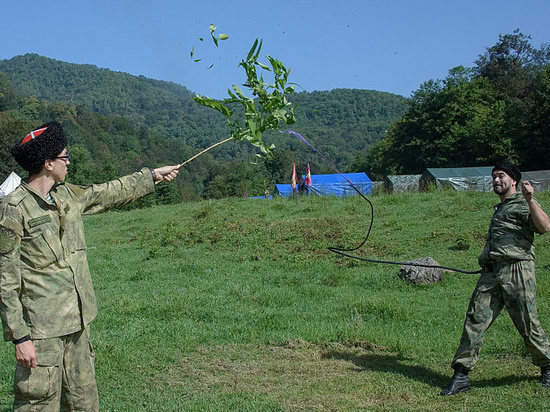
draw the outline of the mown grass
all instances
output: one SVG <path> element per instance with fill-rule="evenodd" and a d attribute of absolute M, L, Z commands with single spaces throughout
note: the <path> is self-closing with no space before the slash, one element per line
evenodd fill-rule
<path fill-rule="evenodd" d="M 473 391 L 446 399 L 437 394 L 452 376 L 449 364 L 459 340 L 467 304 L 478 276 L 447 272 L 443 283 L 417 287 L 397 278 L 399 266 L 370 263 L 339 256 L 327 250 L 327 246 L 352 247 L 362 242 L 371 219 L 368 204 L 360 198 L 310 198 L 207 201 L 86 217 L 86 225 L 90 264 L 99 305 L 99 316 L 91 326 L 102 411 L 234 411 L 473 410 L 546 410 L 550 404 L 550 390 L 543 390 L 538 381 L 539 369 L 533 366 L 508 316 L 504 312 L 489 330 L 477 368 L 471 375 Z M 363 257 L 402 261 L 430 256 L 443 265 L 474 271 L 497 196 L 493 194 L 438 192 L 374 197 L 374 225 L 369 241 L 356 253 Z M 550 328 L 550 235 L 537 237 L 538 303 L 540 319 L 547 332 Z M 12 344 L 0 346 L 0 403 L 10 404 L 14 364 Z M 550 193 L 539 193 L 539 200 L 550 211 Z"/>

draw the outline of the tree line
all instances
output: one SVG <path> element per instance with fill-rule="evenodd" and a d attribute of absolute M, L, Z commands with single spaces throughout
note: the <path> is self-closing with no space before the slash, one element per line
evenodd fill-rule
<path fill-rule="evenodd" d="M 370 176 L 378 178 L 391 174 L 421 174 L 426 168 L 488 166 L 501 159 L 507 159 L 516 162 L 522 170 L 548 170 L 550 154 L 549 136 L 550 120 L 550 48 L 547 44 L 536 49 L 531 43 L 531 37 L 516 30 L 512 34 L 499 35 L 499 40 L 475 61 L 475 66 L 468 68 L 461 66 L 451 69 L 444 80 L 430 80 L 422 84 L 407 101 L 407 107 L 402 117 L 391 125 L 386 138 L 371 146 L 369 150 L 358 154 L 352 163 L 351 168 L 364 171 Z"/>
<path fill-rule="evenodd" d="M 500 35 L 497 44 L 486 49 L 471 68 L 461 66 L 450 69 L 446 79 L 425 81 L 409 98 L 371 90 L 338 89 L 330 91 L 297 92 L 292 96 L 297 122 L 292 128 L 303 135 L 342 170 L 348 172 L 366 172 L 372 180 L 380 180 L 390 174 L 417 174 L 429 167 L 462 167 L 487 166 L 502 158 L 513 160 L 524 170 L 548 169 L 549 148 L 548 141 L 550 122 L 550 50 L 547 44 L 535 49 L 530 37 L 517 30 L 510 34 Z M 195 103 L 192 99 L 193 93 L 181 85 L 97 68 L 93 66 L 67 63 L 32 54 L 0 61 L 0 179 L 17 168 L 8 152 L 12 144 L 42 122 L 56 119 L 63 124 L 69 137 L 72 160 L 69 180 L 83 185 L 115 177 L 143 167 L 183 161 L 204 148 L 227 137 L 228 132 L 221 114 Z M 265 141 L 276 144 L 275 158 L 264 163 L 254 163 L 253 147 L 243 142 L 224 144 L 182 168 L 182 178 L 166 194 L 159 190 L 160 201 L 176 201 L 244 195 L 263 195 L 266 186 L 290 182 L 291 166 L 295 162 L 299 176 L 305 172 L 306 163 L 310 161 L 312 173 L 334 173 L 329 166 L 299 140 L 290 135 L 273 132 L 266 134 Z"/>
<path fill-rule="evenodd" d="M 42 122 L 56 120 L 61 121 L 69 138 L 69 148 L 72 158 L 68 180 L 74 183 L 87 184 L 115 177 L 143 167 L 183 161 L 201 150 L 228 137 L 228 132 L 222 115 L 194 102 L 192 92 L 180 85 L 98 68 L 91 65 L 79 65 L 62 62 L 33 54 L 0 61 L 0 133 L 3 144 L 0 153 L 0 179 L 17 168 L 8 152 L 12 144 Z M 387 129 L 404 111 L 405 97 L 369 90 L 338 89 L 330 91 L 300 92 L 293 95 L 298 121 L 293 127 L 313 142 L 344 169 L 353 159 L 356 152 L 383 138 Z M 178 179 L 177 193 L 164 196 L 172 199 L 191 200 L 243 195 L 246 190 L 249 195 L 262 195 L 268 185 L 272 187 L 276 183 L 289 183 L 292 163 L 296 163 L 298 174 L 304 173 L 308 160 L 316 174 L 328 171 L 325 164 L 299 140 L 287 134 L 273 132 L 264 138 L 276 145 L 275 158 L 265 163 L 255 164 L 254 148 L 243 142 L 229 142 L 198 158 L 182 169 L 184 176 Z"/>

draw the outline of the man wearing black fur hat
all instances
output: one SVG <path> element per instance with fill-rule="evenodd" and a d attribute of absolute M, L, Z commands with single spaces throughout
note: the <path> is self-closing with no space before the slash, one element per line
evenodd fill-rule
<path fill-rule="evenodd" d="M 548 216 L 541 208 L 534 196 L 534 190 L 529 181 L 521 182 L 521 193 L 517 189 L 521 180 L 521 172 L 516 166 L 504 160 L 496 164 L 492 171 L 493 189 L 500 199 L 491 221 L 485 246 L 479 259 L 482 272 L 471 298 L 460 343 L 451 365 L 455 371 L 452 380 L 446 388 L 442 390 L 441 395 L 451 395 L 470 390 L 468 374 L 476 364 L 485 332 L 505 306 L 515 326 L 523 338 L 527 349 L 531 355 L 533 363 L 541 368 L 541 382 L 544 387 L 550 387 L 550 345 L 546 334 L 538 321 L 536 305 L 535 253 L 533 243 L 535 233 L 541 234 L 550 230 L 550 222 Z"/>
<path fill-rule="evenodd" d="M 96 315 L 97 309 L 91 278 L 87 262 L 82 215 L 98 213 L 133 201 L 154 191 L 155 183 L 172 180 L 177 176 L 179 165 L 144 170 L 107 183 L 82 187 L 64 183 L 70 158 L 66 150 L 67 140 L 59 123 L 53 122 L 40 126 L 12 148 L 12 154 L 16 160 L 30 175 L 19 187 L 0 202 L 0 310 L 5 340 L 14 342 L 17 363 L 14 388 L 15 395 L 14 410 L 23 411 L 32 410 L 56 411 L 61 410 L 97 411 L 99 407 L 94 367 L 94 356 L 89 337 L 89 325 Z"/>

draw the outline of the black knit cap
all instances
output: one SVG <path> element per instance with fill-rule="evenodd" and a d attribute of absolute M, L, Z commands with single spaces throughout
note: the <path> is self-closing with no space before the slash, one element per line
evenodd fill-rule
<path fill-rule="evenodd" d="M 39 171 L 47 159 L 51 159 L 59 155 L 67 145 L 67 140 L 65 136 L 61 125 L 57 122 L 50 122 L 42 125 L 38 128 L 27 135 L 23 140 L 12 147 L 11 154 L 22 168 L 31 173 Z"/>
<path fill-rule="evenodd" d="M 514 165 L 508 161 L 504 160 L 500 160 L 502 161 L 497 162 L 492 170 L 492 174 L 493 173 L 498 170 L 504 172 L 510 176 L 518 185 L 521 180 L 522 175 L 520 170 Z"/>

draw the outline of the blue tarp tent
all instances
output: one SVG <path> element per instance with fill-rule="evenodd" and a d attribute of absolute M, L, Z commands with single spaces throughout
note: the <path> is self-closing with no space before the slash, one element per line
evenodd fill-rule
<path fill-rule="evenodd" d="M 314 194 L 322 196 L 332 196 L 344 197 L 357 195 L 357 193 L 347 180 L 352 182 L 354 187 L 364 195 L 373 194 L 372 182 L 368 176 L 364 173 L 348 173 L 343 175 L 337 174 L 329 174 L 311 175 L 312 182 L 311 186 L 304 185 L 304 189 L 310 194 Z M 306 179 L 304 175 L 302 179 Z"/>
<path fill-rule="evenodd" d="M 293 192 L 293 189 L 291 184 L 275 184 L 274 194 L 279 196 L 282 197 L 288 197 L 292 196 Z"/>

